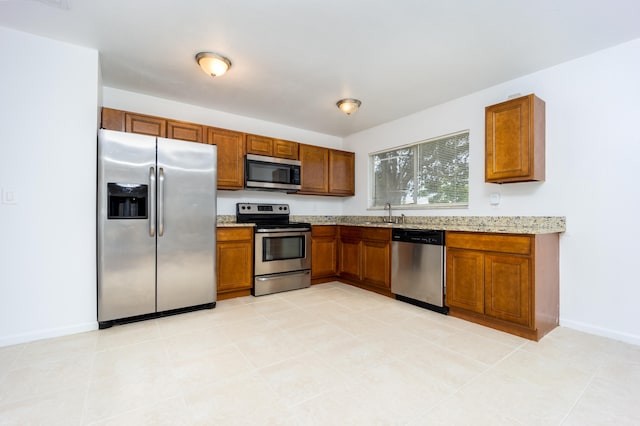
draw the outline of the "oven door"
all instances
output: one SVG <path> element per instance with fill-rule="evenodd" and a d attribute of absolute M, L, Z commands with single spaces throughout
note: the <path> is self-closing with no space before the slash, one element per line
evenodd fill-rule
<path fill-rule="evenodd" d="M 279 232 L 277 230 L 271 230 L 268 232 L 256 232 L 255 237 L 255 276 L 305 270 L 311 269 L 311 231 L 305 231 Z"/>

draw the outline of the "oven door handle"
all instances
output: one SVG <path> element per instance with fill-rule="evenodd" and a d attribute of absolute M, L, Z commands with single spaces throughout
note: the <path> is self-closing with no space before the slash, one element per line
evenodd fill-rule
<path fill-rule="evenodd" d="M 269 276 L 260 276 L 254 278 L 258 281 L 267 281 L 280 278 L 284 276 L 305 275 L 306 275 L 310 274 L 310 270 L 304 270 L 300 271 L 296 271 L 283 273 L 279 273 L 275 275 Z"/>

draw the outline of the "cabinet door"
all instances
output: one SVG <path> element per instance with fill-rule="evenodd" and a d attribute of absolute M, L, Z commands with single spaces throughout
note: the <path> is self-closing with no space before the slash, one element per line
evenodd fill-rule
<path fill-rule="evenodd" d="M 273 156 L 273 139 L 266 137 L 255 135 L 248 134 L 246 137 L 246 152 L 250 154 L 262 155 L 267 156 Z"/>
<path fill-rule="evenodd" d="M 329 192 L 333 194 L 342 195 L 354 195 L 355 191 L 354 166 L 354 162 L 355 154 L 351 152 L 340 151 L 336 150 L 329 150 Z"/>
<path fill-rule="evenodd" d="M 485 254 L 485 276 L 484 280 L 485 292 L 485 314 L 504 320 L 524 325 L 529 327 L 531 320 L 530 315 L 531 311 L 530 282 L 530 258 L 524 256 L 489 254 Z"/>
<path fill-rule="evenodd" d="M 361 240 L 357 239 L 352 239 L 342 238 L 339 243 L 339 247 L 338 272 L 339 276 L 356 281 L 361 281 Z"/>
<path fill-rule="evenodd" d="M 192 123 L 173 120 L 167 120 L 167 138 L 202 143 L 205 141 L 204 126 Z"/>
<path fill-rule="evenodd" d="M 218 189 L 243 189 L 244 185 L 244 134 L 228 130 L 209 127 L 207 134 L 207 143 L 212 144 L 217 146 L 218 166 L 217 175 Z"/>
<path fill-rule="evenodd" d="M 378 241 L 364 240 L 362 246 L 362 260 L 363 264 L 362 268 L 363 282 L 383 289 L 390 290 L 390 241 Z"/>
<path fill-rule="evenodd" d="M 485 111 L 486 126 L 485 169 L 485 181 L 490 182 L 512 182 L 536 180 L 544 180 L 544 102 L 533 95 L 530 95 L 487 107 Z"/>
<path fill-rule="evenodd" d="M 312 230 L 312 255 L 311 278 L 319 278 L 336 276 L 337 272 L 337 242 L 335 226 L 323 226 L 319 228 L 329 228 L 322 233 L 325 235 L 315 235 Z M 315 230 L 317 227 L 313 227 Z"/>
<path fill-rule="evenodd" d="M 126 112 L 125 115 L 125 131 L 131 133 L 137 133 L 160 137 L 166 137 L 166 120 L 162 118 Z"/>
<path fill-rule="evenodd" d="M 480 252 L 457 249 L 451 248 L 447 248 L 446 259 L 446 298 L 447 306 L 460 308 L 480 313 L 484 313 L 484 254 Z"/>
<path fill-rule="evenodd" d="M 218 292 L 232 291 L 237 290 L 246 290 L 252 288 L 253 272 L 253 230 L 248 228 L 236 229 L 237 228 L 224 229 L 218 228 L 217 233 L 217 288 Z"/>
<path fill-rule="evenodd" d="M 289 159 L 298 160 L 299 154 L 298 143 L 296 142 L 275 139 L 273 145 L 273 155 L 276 157 Z"/>
<path fill-rule="evenodd" d="M 124 111 L 103 107 L 101 114 L 101 128 L 109 130 L 121 131 L 125 131 Z"/>
<path fill-rule="evenodd" d="M 301 186 L 300 193 L 319 194 L 328 194 L 328 148 L 314 146 L 301 144 L 299 147 L 299 153 L 301 164 Z"/>

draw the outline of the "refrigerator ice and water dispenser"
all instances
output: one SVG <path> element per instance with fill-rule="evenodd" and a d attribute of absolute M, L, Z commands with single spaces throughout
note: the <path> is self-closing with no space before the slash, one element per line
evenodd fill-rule
<path fill-rule="evenodd" d="M 148 186 L 143 184 L 108 183 L 108 219 L 147 219 L 147 204 Z"/>

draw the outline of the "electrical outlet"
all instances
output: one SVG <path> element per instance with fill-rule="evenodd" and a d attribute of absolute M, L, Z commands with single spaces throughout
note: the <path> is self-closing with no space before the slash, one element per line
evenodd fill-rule
<path fill-rule="evenodd" d="M 500 193 L 493 193 L 491 194 L 490 195 L 490 204 L 493 206 L 497 206 L 500 204 L 500 200 L 501 198 Z"/>
<path fill-rule="evenodd" d="M 2 188 L 0 188 L 0 204 L 5 205 L 17 205 L 17 200 L 15 195 L 15 191 Z"/>

